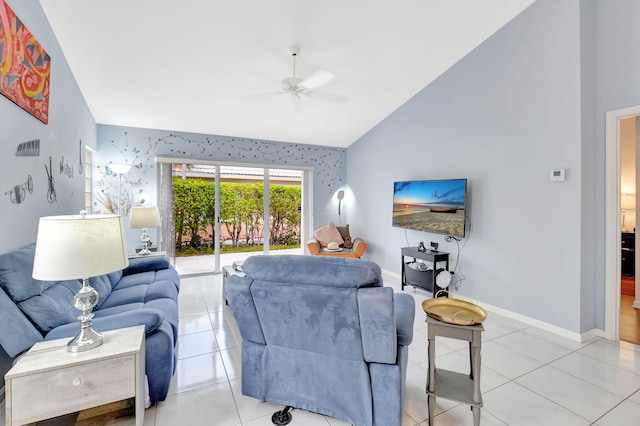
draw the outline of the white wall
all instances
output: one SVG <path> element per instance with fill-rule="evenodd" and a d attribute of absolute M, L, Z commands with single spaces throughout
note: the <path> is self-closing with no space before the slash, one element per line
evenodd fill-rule
<path fill-rule="evenodd" d="M 557 1 L 539 0 L 490 38 L 347 150 L 347 182 L 358 200 L 350 210 L 349 219 L 353 226 L 357 225 L 368 242 L 367 257 L 379 263 L 384 269 L 400 272 L 400 247 L 431 241 L 438 241 L 442 250 L 456 253 L 456 246 L 445 242 L 441 235 L 406 231 L 391 227 L 392 185 L 395 180 L 456 178 L 468 178 L 471 229 L 461 254 L 461 266 L 466 280 L 461 283 L 460 294 L 575 332 L 581 332 L 581 184 L 582 176 L 581 153 L 580 9 L 578 1 L 566 0 Z M 567 181 L 560 183 L 549 182 L 549 171 L 556 168 L 567 169 Z"/>
<path fill-rule="evenodd" d="M 84 205 L 84 175 L 78 174 L 79 154 L 79 142 L 95 148 L 96 144 L 96 125 L 69 69 L 68 65 L 37 0 L 7 0 L 8 4 L 51 57 L 49 124 L 45 125 L 3 96 L 0 96 L 0 218 L 0 253 L 6 252 L 35 241 L 39 216 L 77 213 Z M 16 185 L 25 183 L 30 174 L 33 182 L 33 193 L 27 193 L 23 203 L 13 204 L 6 193 Z M 40 155 L 36 157 L 19 157 L 15 155 L 19 143 L 40 138 Z M 47 200 L 48 178 L 45 166 L 49 166 L 51 156 L 57 201 L 51 204 Z M 60 162 L 64 156 L 64 161 L 74 167 L 73 178 L 59 172 Z"/>

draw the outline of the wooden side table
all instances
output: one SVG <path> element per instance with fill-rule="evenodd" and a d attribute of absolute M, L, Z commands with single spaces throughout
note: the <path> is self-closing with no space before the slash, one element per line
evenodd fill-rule
<path fill-rule="evenodd" d="M 104 340 L 102 345 L 84 352 L 72 353 L 67 351 L 67 339 L 39 342 L 23 355 L 5 376 L 5 388 L 6 426 L 26 424 L 71 413 L 125 399 L 135 396 L 135 407 L 136 425 L 141 426 L 143 422 L 145 401 L 144 326 L 139 326 L 103 332 Z"/>
<path fill-rule="evenodd" d="M 481 332 L 485 330 L 481 324 L 467 326 L 451 324 L 437 320 L 426 314 L 426 321 L 428 325 L 428 373 L 426 390 L 428 397 L 429 426 L 433 426 L 435 398 L 440 397 L 471 405 L 474 426 L 480 426 L 480 409 L 483 405 L 480 384 L 481 358 Z M 435 336 L 439 336 L 468 341 L 470 353 L 470 375 L 436 368 L 435 363 Z"/>

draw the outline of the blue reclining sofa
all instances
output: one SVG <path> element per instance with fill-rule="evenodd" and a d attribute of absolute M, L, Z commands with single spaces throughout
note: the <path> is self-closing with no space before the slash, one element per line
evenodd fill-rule
<path fill-rule="evenodd" d="M 145 366 L 149 389 L 149 396 L 152 403 L 165 400 L 176 363 L 175 345 L 177 341 L 179 276 L 164 255 L 132 259 L 125 270 L 91 278 L 90 284 L 99 294 L 99 301 L 94 311 L 93 328 L 97 332 L 140 325 L 145 325 Z M 73 298 L 82 285 L 80 280 L 53 282 L 38 281 L 32 278 L 35 243 L 0 256 L 0 344 L 9 357 L 15 358 L 39 341 L 73 337 L 79 330 L 78 311 L 73 306 Z"/>
<path fill-rule="evenodd" d="M 358 426 L 400 426 L 402 422 L 409 345 L 412 341 L 415 304 L 413 297 L 405 293 L 395 293 L 391 287 L 383 287 L 380 267 L 373 262 L 357 259 L 311 256 L 279 255 L 250 257 L 243 264 L 244 276 L 237 274 L 229 276 L 225 284 L 225 292 L 242 336 L 242 394 L 264 401 L 283 404 L 338 418 Z"/>

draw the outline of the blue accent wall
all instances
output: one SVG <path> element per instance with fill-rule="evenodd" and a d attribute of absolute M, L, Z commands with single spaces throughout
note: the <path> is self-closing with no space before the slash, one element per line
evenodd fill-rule
<path fill-rule="evenodd" d="M 184 132 L 102 125 L 98 125 L 97 137 L 98 141 L 98 151 L 94 156 L 94 195 L 93 211 L 99 213 L 107 213 L 118 191 L 119 179 L 107 170 L 109 163 L 133 165 L 131 172 L 123 176 L 122 191 L 124 198 L 143 191 L 150 193 L 157 202 L 156 192 L 158 188 L 156 164 L 153 159 L 157 156 L 174 157 L 178 163 L 180 159 L 267 165 L 271 165 L 275 168 L 313 168 L 313 230 L 331 221 L 338 223 L 337 208 L 326 210 L 325 206 L 336 202 L 335 193 L 346 184 L 346 149 L 330 147 L 277 142 L 215 135 L 207 135 Z"/>
<path fill-rule="evenodd" d="M 65 214 L 77 214 L 84 204 L 84 174 L 80 174 L 80 143 L 96 148 L 96 125 L 40 5 L 38 0 L 6 0 L 9 6 L 51 57 L 49 122 L 47 126 L 0 94 L 0 252 L 5 252 L 34 242 L 37 234 L 38 221 L 41 216 Z M 20 143 L 40 139 L 39 156 L 15 156 Z M 11 195 L 17 185 L 25 195 L 21 203 L 13 203 Z M 49 175 L 51 175 L 55 191 L 55 202 L 49 185 Z M 28 187 L 29 177 L 32 183 L 30 192 Z M 62 163 L 64 172 L 59 171 Z"/>

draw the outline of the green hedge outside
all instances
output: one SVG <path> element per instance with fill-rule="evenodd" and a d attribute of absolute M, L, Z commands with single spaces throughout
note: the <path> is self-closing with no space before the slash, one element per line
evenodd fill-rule
<path fill-rule="evenodd" d="M 214 236 L 208 234 L 208 229 L 213 229 L 216 217 L 215 206 L 215 183 L 201 179 L 173 177 L 176 239 L 176 255 L 193 255 L 212 254 L 214 249 L 210 246 Z M 220 182 L 220 212 L 221 226 L 225 227 L 231 237 L 232 249 L 227 246 L 221 248 L 221 252 L 229 251 L 238 252 L 242 246 L 244 251 L 258 251 L 262 248 L 264 199 L 263 195 L 264 185 L 260 183 L 242 183 Z M 269 185 L 270 213 L 270 247 L 291 248 L 300 247 L 301 197 L 301 188 L 297 186 Z M 244 226 L 246 233 L 246 243 L 241 245 L 240 238 Z"/>

